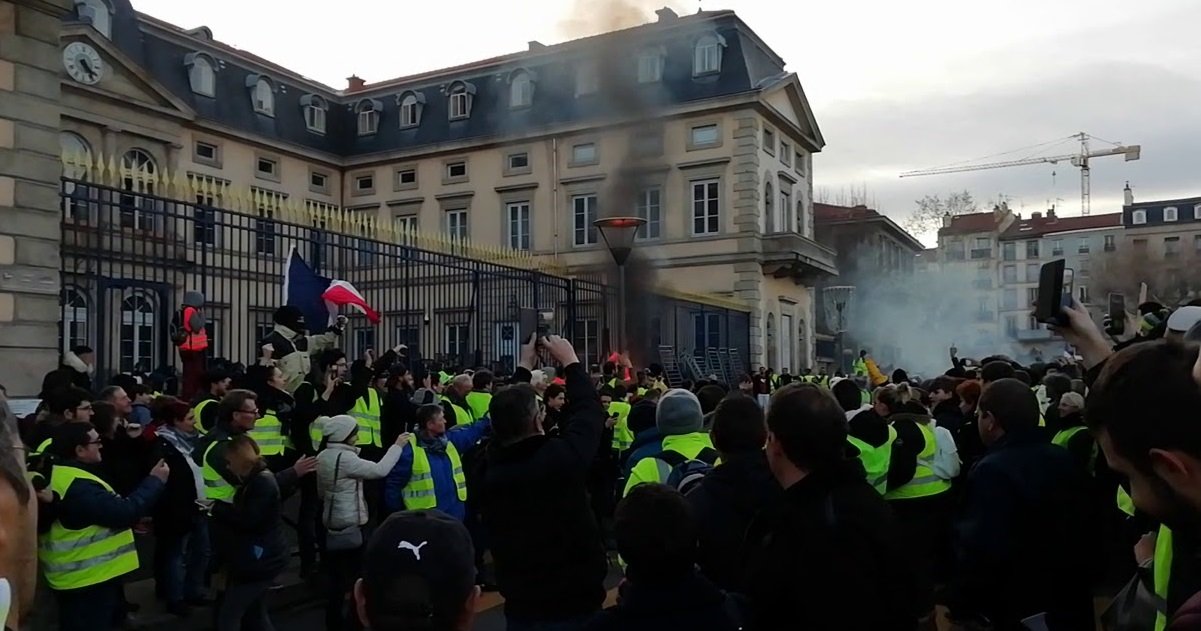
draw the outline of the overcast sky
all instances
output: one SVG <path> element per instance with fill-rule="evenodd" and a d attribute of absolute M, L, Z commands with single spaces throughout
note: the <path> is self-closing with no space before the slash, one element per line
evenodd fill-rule
<path fill-rule="evenodd" d="M 1119 157 L 1098 158 L 1093 165 L 1093 214 L 1120 210 L 1123 184 L 1129 179 L 1138 200 L 1201 196 L 1197 148 L 1201 135 L 1201 36 L 1201 2 L 1189 0 L 1010 0 L 1001 4 L 957 0 L 810 0 L 802 4 L 762 0 L 703 0 L 705 10 L 734 9 L 798 73 L 828 144 L 815 159 L 815 185 L 832 200 L 864 187 L 879 209 L 901 221 L 921 196 L 968 189 L 981 201 L 1008 194 L 1011 207 L 1029 214 L 1057 199 L 1062 214 L 1079 214 L 1079 171 L 1065 163 L 898 180 L 902 171 L 973 160 L 1085 132 L 1109 141 L 1143 145 L 1141 161 L 1126 163 Z M 335 10 L 320 10 L 292 0 L 210 0 L 200 3 L 171 0 L 132 0 L 136 9 L 186 28 L 207 24 L 217 38 L 340 89 L 352 72 L 372 82 L 523 50 L 530 39 L 550 44 L 611 26 L 623 26 L 639 13 L 653 20 L 653 9 L 668 3 L 684 14 L 701 5 L 695 0 L 564 0 L 408 2 L 389 0 L 342 0 Z M 1003 159 L 1070 153 L 1076 148 L 1066 144 L 1007 155 Z M 628 4 L 618 16 L 606 20 L 600 7 L 617 2 Z"/>

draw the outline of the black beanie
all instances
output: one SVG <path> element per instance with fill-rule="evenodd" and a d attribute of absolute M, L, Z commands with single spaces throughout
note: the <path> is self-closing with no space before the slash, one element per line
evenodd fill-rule
<path fill-rule="evenodd" d="M 278 308 L 274 314 L 274 319 L 275 323 L 286 327 L 295 331 L 304 328 L 304 314 L 298 307 L 291 305 L 285 305 Z"/>

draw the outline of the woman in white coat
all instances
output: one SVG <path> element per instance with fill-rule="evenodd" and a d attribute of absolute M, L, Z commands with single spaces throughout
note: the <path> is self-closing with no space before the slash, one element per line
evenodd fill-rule
<path fill-rule="evenodd" d="M 322 502 L 322 521 L 326 531 L 326 543 L 323 557 L 330 577 L 326 617 L 326 628 L 335 631 L 343 628 L 352 585 L 358 573 L 364 539 L 362 529 L 370 517 L 364 497 L 362 481 L 384 478 L 399 460 L 404 446 L 409 440 L 410 434 L 401 434 L 378 463 L 360 458 L 357 445 L 358 427 L 357 420 L 347 414 L 319 419 L 323 439 L 317 458 L 317 480 L 318 494 Z"/>

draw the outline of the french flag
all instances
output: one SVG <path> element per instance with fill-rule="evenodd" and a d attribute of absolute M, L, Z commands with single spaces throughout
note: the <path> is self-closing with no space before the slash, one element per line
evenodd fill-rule
<path fill-rule="evenodd" d="M 290 253 L 284 277 L 283 290 L 285 304 L 295 306 L 303 312 L 310 328 L 315 327 L 320 323 L 333 324 L 341 306 L 349 306 L 364 314 L 371 324 L 377 324 L 380 320 L 380 315 L 368 305 L 362 294 L 349 282 L 342 280 L 331 280 L 317 274 L 306 264 L 294 246 Z"/>

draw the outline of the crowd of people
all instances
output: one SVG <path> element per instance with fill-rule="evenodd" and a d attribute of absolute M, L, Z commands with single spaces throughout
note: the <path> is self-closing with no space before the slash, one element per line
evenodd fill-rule
<path fill-rule="evenodd" d="M 1183 332 L 1152 324 L 1121 343 L 1104 334 L 1076 304 L 1059 331 L 1080 357 L 1024 366 L 1003 355 L 970 361 L 952 349 L 946 373 L 925 380 L 896 369 L 887 378 L 864 351 L 849 373 L 760 371 L 728 387 L 714 379 L 668 386 L 657 364 L 638 370 L 621 354 L 591 371 L 562 337 L 529 338 L 511 375 L 434 365 L 413 358 L 403 346 L 350 359 L 339 348 L 344 319 L 312 335 L 298 309 L 282 306 L 255 362 L 241 371 L 211 364 L 176 397 L 126 374 L 94 390 L 89 348 L 75 348 L 45 380 L 40 410 L 28 419 L 5 418 L 0 437 L 26 458 L 0 457 L 1 504 L 36 519 L 38 579 L 20 575 L 17 563 L 0 564 L 12 594 L 8 626 L 73 630 L 118 629 L 137 608 L 124 595 L 124 583 L 147 560 L 165 609 L 180 617 L 207 615 L 218 631 L 273 629 L 267 596 L 293 558 L 325 595 L 325 629 L 471 630 L 483 591 L 499 590 L 507 627 L 514 631 L 653 629 L 919 629 L 947 623 L 963 629 L 1095 629 L 1098 596 L 1112 597 L 1099 618 L 1108 629 L 1201 629 L 1201 426 L 1188 420 L 1201 403 L 1201 357 Z M 297 494 L 294 539 L 285 520 L 285 501 Z M 0 539 L 6 561 L 23 538 L 7 534 Z M 153 536 L 153 551 L 139 553 L 137 542 Z M 603 608 L 618 575 L 616 602 Z"/>

